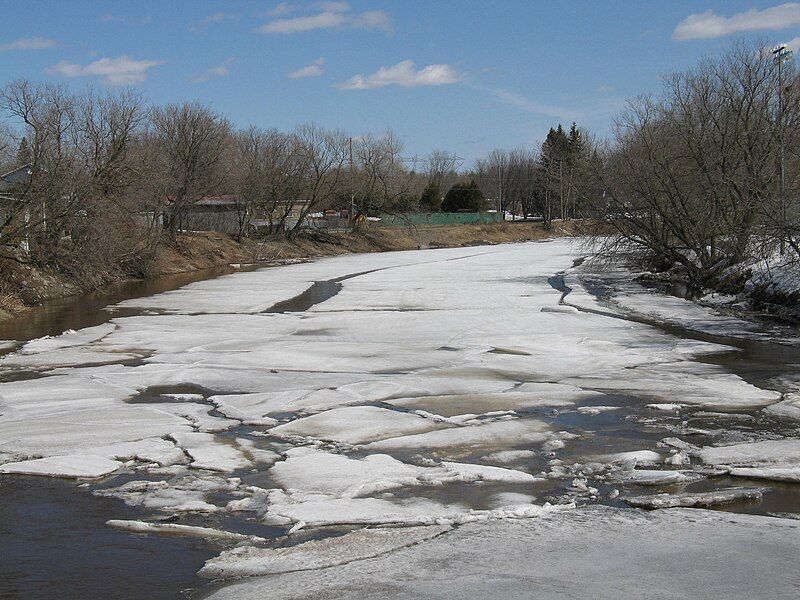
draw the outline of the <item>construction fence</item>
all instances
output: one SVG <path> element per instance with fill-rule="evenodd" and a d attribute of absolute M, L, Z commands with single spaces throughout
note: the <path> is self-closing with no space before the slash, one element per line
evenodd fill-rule
<path fill-rule="evenodd" d="M 457 224 L 484 224 L 501 222 L 503 218 L 501 212 L 462 212 L 456 213 L 434 212 L 432 213 L 410 213 L 403 215 L 390 215 L 384 214 L 380 215 L 380 221 L 374 221 L 374 225 L 389 227 L 402 227 L 411 225 L 418 226 L 452 225 Z"/>

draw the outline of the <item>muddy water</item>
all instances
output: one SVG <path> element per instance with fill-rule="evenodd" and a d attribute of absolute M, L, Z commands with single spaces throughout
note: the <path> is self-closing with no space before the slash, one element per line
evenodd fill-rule
<path fill-rule="evenodd" d="M 125 300 L 149 296 L 176 289 L 191 283 L 254 268 L 256 265 L 239 269 L 229 266 L 223 266 L 183 273 L 179 273 L 147 280 L 125 282 L 107 287 L 100 291 L 80 296 L 49 300 L 37 307 L 18 316 L 0 322 L 0 340 L 10 340 L 25 341 L 48 335 L 57 335 L 69 329 L 78 329 L 102 324 L 117 316 L 128 316 L 139 312 L 116 309 L 112 312 L 103 309 Z"/>

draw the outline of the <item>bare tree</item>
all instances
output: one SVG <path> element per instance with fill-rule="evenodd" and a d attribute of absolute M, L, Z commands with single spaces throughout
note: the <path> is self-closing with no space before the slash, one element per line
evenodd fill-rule
<path fill-rule="evenodd" d="M 7 124 L 0 122 L 0 171 L 4 172 L 12 167 L 14 155 L 13 151 L 15 146 L 11 131 Z"/>
<path fill-rule="evenodd" d="M 312 124 L 305 124 L 295 129 L 291 136 L 291 154 L 296 167 L 299 181 L 293 212 L 294 222 L 286 224 L 288 232 L 291 238 L 304 228 L 309 214 L 326 207 L 333 201 L 340 188 L 348 155 L 348 138 L 342 131 L 329 131 Z"/>
<path fill-rule="evenodd" d="M 454 153 L 444 150 L 438 149 L 430 152 L 425 161 L 425 174 L 427 178 L 427 184 L 437 186 L 440 190 L 447 191 L 458 179 L 458 158 Z"/>
<path fill-rule="evenodd" d="M 231 130 L 228 121 L 200 103 L 183 103 L 154 108 L 150 114 L 151 135 L 160 152 L 159 160 L 162 166 L 159 177 L 166 205 L 166 226 L 171 236 L 175 237 L 187 207 L 205 197 L 222 189 L 229 174 L 224 160 L 230 147 Z"/>
<path fill-rule="evenodd" d="M 605 197 L 594 205 L 618 235 L 612 239 L 615 246 L 646 254 L 660 266 L 681 265 L 691 286 L 702 287 L 748 255 L 755 234 L 762 230 L 764 207 L 775 207 L 778 162 L 775 124 L 774 67 L 756 47 L 739 43 L 720 59 L 706 59 L 696 68 L 666 78 L 663 99 L 641 98 L 634 101 L 619 121 L 613 146 L 605 155 L 602 181 Z"/>
<path fill-rule="evenodd" d="M 407 213 L 412 209 L 421 190 L 422 181 L 407 169 L 400 156 L 402 144 L 392 132 L 388 131 L 379 137 L 369 134 L 361 136 L 354 143 L 353 151 L 354 163 L 350 181 L 358 211 L 355 222 L 363 225 L 367 216 L 383 213 L 397 214 Z"/>

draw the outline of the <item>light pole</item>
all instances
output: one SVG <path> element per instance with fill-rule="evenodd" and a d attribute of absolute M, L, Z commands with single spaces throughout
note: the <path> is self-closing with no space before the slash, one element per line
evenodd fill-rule
<path fill-rule="evenodd" d="M 792 58 L 793 51 L 788 48 L 786 44 L 778 44 L 772 49 L 773 63 L 777 65 L 778 71 L 778 127 L 780 162 L 780 187 L 779 191 L 780 199 L 782 226 L 785 225 L 786 215 L 785 182 L 785 152 L 783 108 L 783 64 Z M 782 256 L 785 252 L 785 244 L 783 232 L 781 230 L 780 239 L 780 253 Z"/>

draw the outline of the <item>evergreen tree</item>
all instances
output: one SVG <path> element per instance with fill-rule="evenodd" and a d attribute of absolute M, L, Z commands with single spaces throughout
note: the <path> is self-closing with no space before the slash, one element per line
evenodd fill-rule
<path fill-rule="evenodd" d="M 420 209 L 427 212 L 438 212 L 441 208 L 442 202 L 442 198 L 439 185 L 435 183 L 430 183 L 425 189 L 422 194 L 419 201 Z"/>
<path fill-rule="evenodd" d="M 575 122 L 573 122 L 568 136 L 567 147 L 568 160 L 570 161 L 571 166 L 575 166 L 583 157 L 585 152 L 585 144 L 581 132 L 578 130 Z"/>
<path fill-rule="evenodd" d="M 455 183 L 447 193 L 441 207 L 443 212 L 481 212 L 486 210 L 488 206 L 485 196 L 473 179 L 469 182 Z"/>
<path fill-rule="evenodd" d="M 548 224 L 554 207 L 556 210 L 556 215 L 563 219 L 573 218 L 580 212 L 578 204 L 581 179 L 584 175 L 588 158 L 586 144 L 582 134 L 574 121 L 567 134 L 560 123 L 556 129 L 551 128 L 541 150 L 541 162 L 543 178 L 546 210 L 545 220 Z"/>
<path fill-rule="evenodd" d="M 19 146 L 17 154 L 17 162 L 19 166 L 27 164 L 31 162 L 31 149 L 26 137 L 22 137 Z"/>

